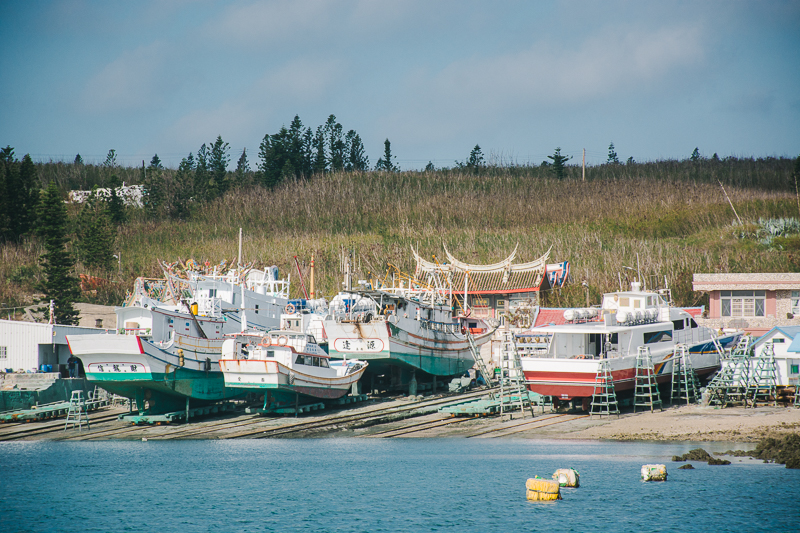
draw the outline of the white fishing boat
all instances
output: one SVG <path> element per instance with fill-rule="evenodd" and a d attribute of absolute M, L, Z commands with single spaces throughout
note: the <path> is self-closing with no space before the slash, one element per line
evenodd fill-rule
<path fill-rule="evenodd" d="M 219 363 L 224 377 L 226 387 L 235 390 L 265 394 L 265 409 L 296 403 L 298 398 L 337 399 L 351 391 L 353 384 L 359 380 L 368 366 L 367 362 L 359 360 L 346 360 L 332 361 L 328 355 L 317 343 L 313 335 L 301 332 L 282 330 L 275 330 L 265 334 L 247 332 L 236 335 L 224 342 Z"/>
<path fill-rule="evenodd" d="M 685 345 L 692 368 L 701 379 L 720 368 L 720 350 L 734 346 L 743 332 L 727 332 L 718 336 L 709 328 L 699 326 L 691 314 L 684 310 L 671 306 L 665 298 L 667 291 L 658 292 L 643 290 L 640 283 L 632 282 L 631 290 L 605 294 L 600 308 L 569 309 L 564 312 L 565 324 L 535 327 L 515 336 L 526 381 L 530 390 L 563 401 L 583 399 L 584 409 L 593 395 L 597 376 L 602 362 L 607 361 L 616 393 L 631 391 L 635 385 L 637 355 L 641 346 L 647 348 L 651 356 L 657 381 L 663 384 L 671 379 L 675 350 L 678 345 Z"/>
<path fill-rule="evenodd" d="M 281 314 L 288 304 L 289 280 L 279 280 L 276 266 L 261 271 L 247 267 L 232 269 L 223 274 L 207 264 L 205 269 L 184 268 L 183 272 L 177 272 L 173 265 L 163 264 L 165 276 L 162 280 L 137 279 L 133 293 L 127 298 L 125 306 L 115 309 L 117 316 L 117 330 L 115 335 L 67 336 L 71 352 L 82 361 L 87 379 L 110 392 L 136 400 L 140 413 L 166 412 L 184 408 L 187 401 L 210 402 L 222 400 L 243 394 L 240 390 L 226 388 L 219 364 L 222 347 L 227 335 L 242 331 L 248 327 L 265 331 L 279 326 Z"/>

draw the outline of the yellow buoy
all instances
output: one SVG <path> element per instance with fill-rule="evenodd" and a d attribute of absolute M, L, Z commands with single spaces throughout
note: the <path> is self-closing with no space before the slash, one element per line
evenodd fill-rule
<path fill-rule="evenodd" d="M 557 481 L 555 481 L 539 478 L 529 478 L 526 483 L 526 499 L 533 501 L 546 501 L 561 500 L 560 487 Z"/>

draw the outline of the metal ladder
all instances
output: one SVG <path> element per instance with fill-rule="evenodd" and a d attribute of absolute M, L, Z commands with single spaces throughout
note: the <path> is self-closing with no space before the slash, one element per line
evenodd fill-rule
<path fill-rule="evenodd" d="M 750 358 L 747 352 L 738 351 L 738 346 L 729 359 L 722 361 L 722 367 L 712 380 L 707 389 L 709 393 L 709 404 L 724 407 L 730 403 L 747 402 L 746 392 L 749 382 L 749 376 Z"/>
<path fill-rule="evenodd" d="M 79 390 L 76 390 L 71 393 L 69 408 L 64 429 L 65 432 L 71 423 L 74 430 L 76 423 L 80 432 L 84 421 L 84 419 L 88 430 L 90 428 L 88 415 L 86 411 L 85 401 L 83 397 L 83 391 Z"/>
<path fill-rule="evenodd" d="M 620 413 L 614 387 L 613 380 L 607 360 L 601 360 L 597 371 L 590 410 L 590 418 L 597 414 L 600 416 L 615 414 L 619 417 Z"/>
<path fill-rule="evenodd" d="M 777 407 L 776 371 L 776 365 L 774 353 L 774 344 L 770 342 L 765 345 L 760 354 L 755 360 L 755 367 L 750 378 L 746 395 L 751 401 L 754 408 L 758 399 L 768 403 L 772 397 L 773 405 Z"/>
<path fill-rule="evenodd" d="M 649 347 L 640 346 L 637 353 L 634 404 L 634 413 L 637 407 L 642 407 L 649 408 L 652 413 L 657 406 L 662 411 L 663 409 L 656 381 L 654 368 L 650 352 Z"/>
<path fill-rule="evenodd" d="M 467 328 L 466 337 L 468 341 L 469 347 L 475 361 L 475 366 L 477 370 L 483 377 L 486 384 L 487 388 L 491 388 L 493 375 L 489 373 L 489 371 L 483 358 L 480 353 L 480 351 L 475 342 L 473 334 Z"/>
<path fill-rule="evenodd" d="M 695 403 L 699 400 L 699 382 L 691 364 L 689 356 L 689 351 L 686 346 L 682 344 L 677 344 L 673 352 L 673 358 L 670 404 L 675 404 L 676 400 L 681 402 L 685 401 L 687 405 Z"/>
<path fill-rule="evenodd" d="M 519 354 L 516 345 L 513 332 L 504 329 L 502 333 L 502 344 L 500 356 L 500 372 L 499 389 L 500 413 L 502 419 L 507 403 L 510 411 L 516 410 L 516 407 L 510 407 L 516 402 L 524 419 L 526 403 L 530 409 L 531 414 L 534 418 L 534 410 L 530 401 Z"/>

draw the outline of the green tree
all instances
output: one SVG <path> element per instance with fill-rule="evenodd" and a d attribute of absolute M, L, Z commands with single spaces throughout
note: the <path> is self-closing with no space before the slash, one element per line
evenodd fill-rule
<path fill-rule="evenodd" d="M 112 169 L 116 167 L 117 165 L 116 157 L 116 153 L 114 149 L 110 149 L 107 155 L 107 157 L 104 163 L 104 166 Z"/>
<path fill-rule="evenodd" d="M 484 158 L 480 146 L 476 144 L 476 145 L 471 152 L 469 157 L 467 161 L 466 167 L 473 170 L 479 169 L 485 166 Z"/>
<path fill-rule="evenodd" d="M 122 184 L 119 178 L 116 174 L 112 174 L 107 181 L 106 185 L 109 190 L 109 196 L 107 197 L 108 211 L 111 221 L 115 224 L 122 224 L 126 218 L 125 206 L 120 191 Z"/>
<path fill-rule="evenodd" d="M 551 170 L 555 175 L 557 179 L 562 180 L 565 176 L 565 163 L 572 158 L 561 154 L 561 148 L 557 147 L 554 152 L 553 156 L 546 156 L 553 161 L 550 165 Z"/>
<path fill-rule="evenodd" d="M 95 186 L 78 214 L 77 225 L 77 235 L 76 250 L 79 258 L 87 269 L 94 273 L 102 272 L 107 273 L 112 269 L 114 261 L 113 253 L 116 231 L 113 226 L 107 203 L 97 196 L 97 186 Z"/>
<path fill-rule="evenodd" d="M 619 161 L 618 156 L 615 150 L 614 144 L 615 143 L 611 142 L 608 149 L 608 153 L 607 164 L 619 164 Z"/>
<path fill-rule="evenodd" d="M 197 152 L 196 161 L 194 169 L 194 188 L 195 196 L 202 199 L 212 199 L 217 197 L 217 191 L 213 183 L 210 179 L 209 166 L 208 160 L 209 156 L 208 149 L 204 143 Z"/>
<path fill-rule="evenodd" d="M 690 157 L 690 160 L 695 162 L 700 160 L 701 158 L 698 147 L 696 147 L 693 151 Z"/>
<path fill-rule="evenodd" d="M 73 308 L 73 304 L 80 296 L 79 282 L 74 273 L 74 259 L 66 248 L 68 240 L 66 233 L 67 221 L 66 207 L 56 186 L 52 180 L 44 192 L 39 208 L 39 222 L 38 231 L 43 241 L 45 251 L 40 257 L 40 263 L 44 270 L 44 280 L 37 288 L 45 295 L 38 303 L 54 301 L 56 322 L 63 324 L 77 324 L 79 312 Z M 46 313 L 48 306 L 38 308 Z"/>
<path fill-rule="evenodd" d="M 365 171 L 369 170 L 369 160 L 365 153 L 365 149 L 362 141 L 359 135 L 353 130 L 349 130 L 345 137 L 345 142 L 347 146 L 348 155 L 347 162 L 345 166 L 345 170 L 352 171 Z"/>
<path fill-rule="evenodd" d="M 387 137 L 384 143 L 385 150 L 384 151 L 384 157 L 379 159 L 376 165 L 375 170 L 381 170 L 389 172 L 393 172 L 399 170 L 397 166 L 393 162 L 393 157 L 391 153 L 391 146 L 390 142 Z"/>
<path fill-rule="evenodd" d="M 163 171 L 163 167 L 160 160 L 156 154 L 151 160 L 150 165 L 146 168 L 143 184 L 144 192 L 143 203 L 145 211 L 151 218 L 157 217 L 161 212 L 165 204 L 167 191 Z"/>
<path fill-rule="evenodd" d="M 223 140 L 220 134 L 211 147 L 209 159 L 209 169 L 216 189 L 219 195 L 224 193 L 228 189 L 229 182 L 227 179 L 227 168 L 230 161 L 229 144 Z"/>
<path fill-rule="evenodd" d="M 170 217 L 178 219 L 190 219 L 193 200 L 193 191 L 197 190 L 194 184 L 194 180 L 195 176 L 193 155 L 190 153 L 187 158 L 182 159 L 177 172 L 174 175 L 168 209 L 168 213 Z"/>
<path fill-rule="evenodd" d="M 26 154 L 21 162 L 19 172 L 19 180 L 17 185 L 18 189 L 16 193 L 16 218 L 17 220 L 15 229 L 16 237 L 18 238 L 31 232 L 34 227 L 36 220 L 36 211 L 38 203 L 38 191 L 39 191 L 37 170 L 29 154 Z"/>
<path fill-rule="evenodd" d="M 0 242 L 4 241 L 11 236 L 10 217 L 11 206 L 9 201 L 7 177 L 7 166 L 5 160 L 5 148 L 0 154 Z"/>
<path fill-rule="evenodd" d="M 83 160 L 80 154 L 78 153 L 75 158 L 74 161 L 74 165 L 79 166 L 83 165 Z"/>
<path fill-rule="evenodd" d="M 430 162 L 426 165 L 425 170 L 427 172 L 434 172 L 436 169 L 432 161 L 428 161 Z"/>
<path fill-rule="evenodd" d="M 343 128 L 341 124 L 336 121 L 335 115 L 331 114 L 328 118 L 325 126 L 328 142 L 328 148 L 330 168 L 330 172 L 339 172 L 345 169 L 346 148 L 343 136 Z"/>
<path fill-rule="evenodd" d="M 635 163 L 633 156 L 631 156 L 627 159 L 626 163 L 627 165 L 631 165 Z"/>
<path fill-rule="evenodd" d="M 150 169 L 158 170 L 162 170 L 164 168 L 160 159 L 158 155 L 154 154 L 153 158 L 152 158 L 150 163 L 149 166 Z"/>
<path fill-rule="evenodd" d="M 313 139 L 312 146 L 313 156 L 312 169 L 313 173 L 318 174 L 326 172 L 328 167 L 328 160 L 325 149 L 325 143 L 326 139 L 324 126 L 320 125 L 317 129 Z"/>
<path fill-rule="evenodd" d="M 237 162 L 236 172 L 235 170 L 236 182 L 239 184 L 243 184 L 245 183 L 250 172 L 249 164 L 247 159 L 246 148 L 244 148 L 240 157 Z"/>

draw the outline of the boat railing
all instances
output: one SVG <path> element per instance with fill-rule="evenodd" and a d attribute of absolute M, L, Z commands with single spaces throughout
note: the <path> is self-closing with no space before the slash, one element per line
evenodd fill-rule
<path fill-rule="evenodd" d="M 206 298 L 196 298 L 195 301 L 198 306 L 198 315 L 210 317 L 217 318 L 222 316 L 222 300 L 219 298 L 212 298 L 208 297 Z"/>
<path fill-rule="evenodd" d="M 151 336 L 151 328 L 119 328 L 117 331 L 119 335 L 130 335 L 147 336 Z"/>

